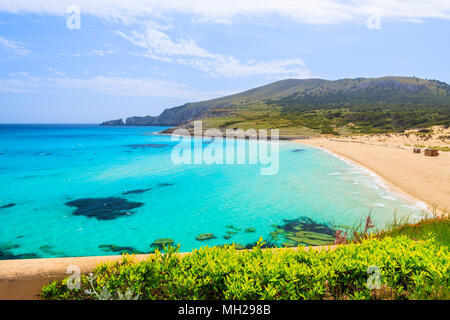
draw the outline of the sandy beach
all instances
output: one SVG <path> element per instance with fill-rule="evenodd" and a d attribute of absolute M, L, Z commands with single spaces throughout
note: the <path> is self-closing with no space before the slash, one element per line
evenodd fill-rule
<path fill-rule="evenodd" d="M 386 144 L 376 144 L 365 141 L 346 139 L 318 137 L 304 140 L 294 140 L 294 142 L 322 148 L 326 149 L 355 163 L 363 166 L 375 173 L 385 180 L 394 191 L 399 191 L 407 194 L 416 199 L 425 203 L 431 212 L 436 211 L 436 213 L 448 213 L 450 209 L 450 152 L 440 152 L 439 157 L 430 157 L 424 156 L 423 152 L 418 154 L 412 153 L 412 147 L 402 147 Z"/>

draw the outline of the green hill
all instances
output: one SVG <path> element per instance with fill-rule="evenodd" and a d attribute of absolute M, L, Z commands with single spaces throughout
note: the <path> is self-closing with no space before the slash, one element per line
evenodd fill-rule
<path fill-rule="evenodd" d="M 450 86 L 443 82 L 412 77 L 383 77 L 381 78 L 366 78 L 344 79 L 333 81 L 318 79 L 286 79 L 236 94 L 220 98 L 198 102 L 164 110 L 160 116 L 134 117 L 128 118 L 125 123 L 118 121 L 107 122 L 103 125 L 152 125 L 189 126 L 192 120 L 204 119 L 204 128 L 267 128 L 279 128 L 282 135 L 289 136 L 309 135 L 315 133 L 364 133 L 396 131 L 400 132 L 410 128 L 437 125 L 450 126 Z"/>

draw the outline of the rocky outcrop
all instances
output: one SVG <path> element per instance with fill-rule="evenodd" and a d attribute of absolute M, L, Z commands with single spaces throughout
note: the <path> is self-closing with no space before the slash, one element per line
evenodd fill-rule
<path fill-rule="evenodd" d="M 144 203 L 138 202 L 131 202 L 125 199 L 114 197 L 107 198 L 83 198 L 67 202 L 65 204 L 70 207 L 74 207 L 77 209 L 71 214 L 84 216 L 88 218 L 95 218 L 98 220 L 112 220 L 124 216 L 128 216 L 132 214 L 131 210 L 138 208 L 144 205 Z"/>
<path fill-rule="evenodd" d="M 101 123 L 101 126 L 121 126 L 125 125 L 124 121 L 122 119 L 118 119 L 116 120 L 112 120 Z"/>
<path fill-rule="evenodd" d="M 211 107 L 212 106 L 202 106 L 192 107 L 188 104 L 170 109 L 165 109 L 160 115 L 155 117 L 151 116 L 147 116 L 141 117 L 136 116 L 127 118 L 125 123 L 129 126 L 174 126 L 194 120 L 203 118 Z"/>
<path fill-rule="evenodd" d="M 214 234 L 212 233 L 201 233 L 203 234 L 199 234 L 195 239 L 198 241 L 200 241 L 209 240 L 215 238 Z"/>

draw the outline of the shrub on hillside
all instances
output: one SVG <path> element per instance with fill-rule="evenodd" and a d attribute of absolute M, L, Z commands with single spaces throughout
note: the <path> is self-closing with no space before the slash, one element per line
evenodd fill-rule
<path fill-rule="evenodd" d="M 142 262 L 134 263 L 132 256 L 124 256 L 123 261 L 102 265 L 96 268 L 90 276 L 84 275 L 81 279 L 81 289 L 67 289 L 67 279 L 51 283 L 42 289 L 42 297 L 49 299 L 121 299 L 125 298 L 154 299 L 426 299 L 430 298 L 449 299 L 449 256 L 448 248 L 440 246 L 432 239 L 417 242 L 402 236 L 402 237 L 378 239 L 364 239 L 361 243 L 338 246 L 335 250 L 275 249 L 261 249 L 261 242 L 252 250 L 237 251 L 231 246 L 221 247 L 207 247 L 194 251 L 190 254 L 182 256 L 171 249 L 164 255 L 158 252 Z M 379 287 L 368 289 L 368 279 L 379 269 Z"/>

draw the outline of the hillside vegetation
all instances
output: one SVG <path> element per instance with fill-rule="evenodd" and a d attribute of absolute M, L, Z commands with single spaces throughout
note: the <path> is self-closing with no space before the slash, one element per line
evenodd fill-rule
<path fill-rule="evenodd" d="M 382 239 L 386 237 L 406 236 L 411 239 L 416 240 L 423 240 L 429 238 L 430 236 L 434 237 L 434 241 L 438 244 L 446 247 L 450 250 L 450 219 L 448 215 L 444 215 L 440 217 L 426 217 L 415 223 L 411 223 L 395 220 L 387 226 L 386 230 L 378 232 L 376 235 L 377 238 Z"/>
<path fill-rule="evenodd" d="M 206 247 L 184 256 L 177 254 L 172 250 L 164 255 L 157 254 L 149 256 L 148 260 L 134 264 L 132 257 L 126 255 L 122 261 L 101 265 L 89 276 L 82 276 L 80 289 L 71 290 L 66 287 L 67 280 L 54 282 L 43 288 L 42 297 L 49 299 L 239 299 L 373 299 L 449 299 L 449 252 L 447 248 L 439 245 L 432 239 L 415 241 L 402 236 L 394 238 L 388 237 L 381 240 L 375 239 L 367 239 L 357 244 L 342 245 L 333 250 L 277 249 L 261 249 L 261 242 L 252 250 L 237 251 L 233 246 L 217 247 Z M 373 272 L 379 272 L 379 282 L 374 282 L 378 277 Z"/>
<path fill-rule="evenodd" d="M 127 119 L 126 125 L 152 125 L 189 126 L 191 121 L 204 119 L 204 129 L 213 128 L 248 128 L 263 129 L 279 128 L 282 136 L 298 136 L 322 133 L 335 134 L 401 132 L 407 129 L 437 125 L 450 126 L 450 86 L 444 82 L 407 77 L 383 77 L 381 78 L 367 78 L 345 79 L 333 81 L 318 79 L 289 79 L 276 82 L 237 94 L 216 99 L 194 103 L 189 103 L 182 106 L 165 110 L 160 116 L 132 117 Z M 114 121 L 106 124 L 118 125 Z"/>

